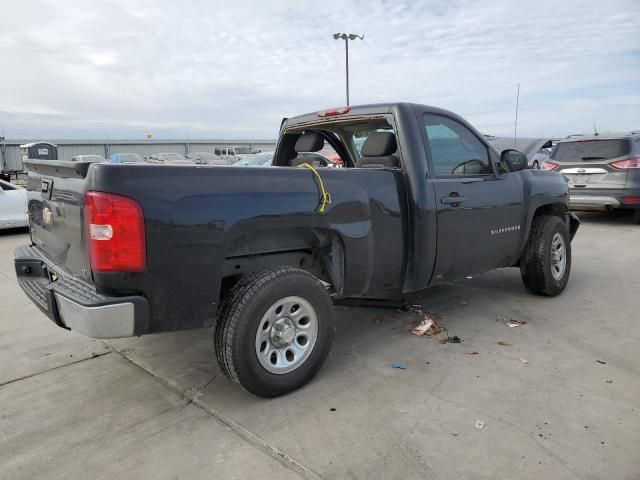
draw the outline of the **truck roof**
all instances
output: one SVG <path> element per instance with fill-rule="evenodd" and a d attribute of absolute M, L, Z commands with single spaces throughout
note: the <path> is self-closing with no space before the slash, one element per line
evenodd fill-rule
<path fill-rule="evenodd" d="M 442 114 L 458 119 L 463 120 L 458 115 L 450 111 L 441 108 L 425 105 L 407 102 L 395 102 L 391 103 L 384 103 L 357 105 L 352 105 L 348 107 L 337 107 L 337 109 L 348 108 L 350 109 L 345 113 L 332 116 L 322 117 L 319 115 L 329 110 L 334 109 L 327 109 L 300 115 L 285 119 L 283 124 L 290 125 L 321 121 L 322 120 L 331 121 L 336 119 L 336 117 L 343 118 L 353 116 L 363 116 L 393 113 L 399 110 L 416 110 L 425 111 Z"/>

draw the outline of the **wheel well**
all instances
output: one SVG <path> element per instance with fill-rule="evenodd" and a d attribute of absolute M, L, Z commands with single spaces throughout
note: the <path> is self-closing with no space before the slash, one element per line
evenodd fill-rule
<path fill-rule="evenodd" d="M 559 216 L 564 222 L 567 209 L 565 204 L 561 203 L 554 203 L 540 206 L 535 212 L 533 218 L 544 215 L 547 216 Z"/>
<path fill-rule="evenodd" d="M 334 232 L 321 229 L 292 229 L 268 230 L 253 232 L 234 239 L 223 263 L 222 276 L 222 286 L 223 292 L 232 286 L 244 275 L 266 267 L 284 265 L 302 269 L 331 285 L 338 294 L 342 292 L 344 280 L 344 246 L 339 236 Z"/>

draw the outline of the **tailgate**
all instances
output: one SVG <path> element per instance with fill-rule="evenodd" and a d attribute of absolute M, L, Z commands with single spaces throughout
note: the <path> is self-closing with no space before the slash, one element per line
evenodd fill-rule
<path fill-rule="evenodd" d="M 92 162 L 77 162 L 42 160 L 28 160 L 24 162 L 28 172 L 27 193 L 31 240 L 41 253 L 54 264 L 88 281 L 91 279 L 90 261 L 83 216 L 85 183 L 85 179 L 88 169 Z"/>

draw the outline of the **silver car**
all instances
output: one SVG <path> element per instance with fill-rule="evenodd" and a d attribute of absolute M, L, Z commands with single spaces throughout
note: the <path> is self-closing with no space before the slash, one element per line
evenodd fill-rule
<path fill-rule="evenodd" d="M 27 202 L 27 191 L 23 188 L 2 180 L 0 180 L 0 229 L 24 227 L 28 225 Z"/>
<path fill-rule="evenodd" d="M 622 209 L 633 210 L 636 223 L 640 223 L 640 131 L 626 134 L 615 134 L 572 137 L 556 143 L 549 160 L 545 161 L 542 168 L 560 172 L 568 179 L 570 191 L 570 205 L 573 210 L 589 211 Z"/>

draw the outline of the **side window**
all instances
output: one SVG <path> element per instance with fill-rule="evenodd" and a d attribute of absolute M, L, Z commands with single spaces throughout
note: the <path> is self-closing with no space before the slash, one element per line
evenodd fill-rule
<path fill-rule="evenodd" d="M 488 151 L 486 147 L 474 134 L 461 124 L 448 118 L 436 115 L 423 115 L 423 121 L 428 143 L 431 153 L 432 167 L 437 177 L 488 175 L 493 173 L 490 165 Z"/>

